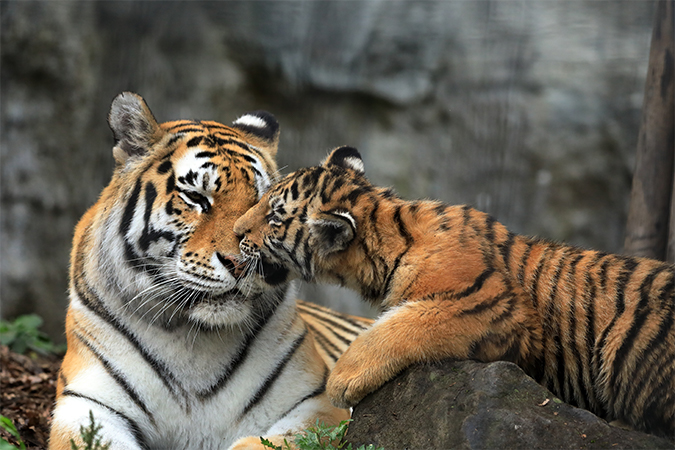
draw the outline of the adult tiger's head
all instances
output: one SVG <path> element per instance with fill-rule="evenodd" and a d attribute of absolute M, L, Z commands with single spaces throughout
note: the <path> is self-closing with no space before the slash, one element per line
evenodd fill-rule
<path fill-rule="evenodd" d="M 232 230 L 236 219 L 258 201 L 275 177 L 279 127 L 273 116 L 261 111 L 245 114 L 228 127 L 214 121 L 177 121 L 158 124 L 141 96 L 127 92 L 115 97 L 108 119 L 116 141 L 113 151 L 116 166 L 111 182 L 104 190 L 99 200 L 84 216 L 76 228 L 71 263 L 72 286 L 78 293 L 80 298 L 102 304 L 89 306 L 106 309 L 114 315 L 125 311 L 146 321 L 161 324 L 168 328 L 189 323 L 210 327 L 242 323 L 272 307 L 283 296 L 285 275 L 284 269 L 265 267 L 264 275 L 240 276 L 239 241 Z"/>
<path fill-rule="evenodd" d="M 349 248 L 356 238 L 358 217 L 370 206 L 369 200 L 361 195 L 389 191 L 372 186 L 364 176 L 364 167 L 359 151 L 350 147 L 341 147 L 334 150 L 320 166 L 301 169 L 287 176 L 269 190 L 258 203 L 235 223 L 235 233 L 242 238 L 240 245 L 242 255 L 250 261 L 268 264 L 279 264 L 289 269 L 294 276 L 303 278 L 308 281 L 319 279 L 344 284 L 334 267 L 345 269 L 344 262 L 352 258 L 350 264 L 360 257 L 356 252 L 349 254 Z"/>

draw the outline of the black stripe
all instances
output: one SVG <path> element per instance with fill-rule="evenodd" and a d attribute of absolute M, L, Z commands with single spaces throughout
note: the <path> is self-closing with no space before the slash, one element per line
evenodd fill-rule
<path fill-rule="evenodd" d="M 334 362 L 337 361 L 342 352 L 340 349 L 327 339 L 313 326 L 306 322 L 305 323 L 308 328 L 313 334 L 314 338 L 316 342 L 323 350 Z"/>
<path fill-rule="evenodd" d="M 617 312 L 617 316 L 621 314 L 625 311 L 625 291 L 630 279 L 638 265 L 638 263 L 634 258 L 630 258 L 624 261 L 624 270 L 621 275 L 617 282 L 617 294 L 616 302 Z"/>
<path fill-rule="evenodd" d="M 545 265 L 548 261 L 549 257 L 548 254 L 551 249 L 550 247 L 546 247 L 542 253 L 539 261 L 535 270 L 534 276 L 533 280 L 531 284 L 532 299 L 534 308 L 538 309 L 539 302 L 538 293 L 538 288 L 540 277 Z"/>
<path fill-rule="evenodd" d="M 231 142 L 237 142 L 237 146 L 245 150 L 258 156 L 260 161 L 263 162 L 267 163 L 269 157 L 258 150 L 254 147 L 247 144 L 243 144 L 238 143 L 238 141 L 231 140 L 224 143 Z M 223 143 L 223 140 L 218 141 Z M 230 136 L 232 135 L 227 135 Z"/>
<path fill-rule="evenodd" d="M 205 136 L 195 136 L 188 141 L 186 145 L 187 147 L 191 147 L 198 146 L 203 141 L 204 137 Z"/>
<path fill-rule="evenodd" d="M 506 301 L 507 306 L 500 314 L 494 317 L 490 321 L 490 325 L 494 325 L 507 319 L 508 318 L 512 317 L 517 305 L 516 301 L 514 296 L 509 296 L 507 303 Z"/>
<path fill-rule="evenodd" d="M 218 145 L 222 147 L 227 145 L 231 145 L 239 148 L 245 151 L 247 153 L 231 152 L 225 152 L 235 155 L 239 157 L 244 157 L 246 156 L 251 157 L 247 154 L 251 152 L 258 153 L 246 143 L 238 140 L 229 138 L 225 139 L 216 137 L 215 141 Z"/>
<path fill-rule="evenodd" d="M 474 315 L 479 314 L 487 310 L 491 310 L 493 308 L 503 300 L 513 294 L 508 291 L 494 297 L 491 297 L 469 309 L 463 310 L 456 314 L 459 317 L 466 315 Z"/>
<path fill-rule="evenodd" d="M 314 276 L 312 269 L 313 254 L 309 243 L 309 239 L 304 241 L 303 250 L 303 254 L 305 255 L 304 264 L 305 278 L 313 278 Z"/>
<path fill-rule="evenodd" d="M 160 164 L 157 169 L 158 174 L 164 174 L 170 171 L 172 167 L 172 163 L 170 160 L 166 160 Z"/>
<path fill-rule="evenodd" d="M 183 135 L 181 134 L 176 134 L 170 138 L 166 145 L 166 147 L 170 147 L 183 137 Z"/>
<path fill-rule="evenodd" d="M 288 363 L 305 340 L 308 333 L 307 329 L 305 328 L 304 332 L 294 341 L 290 349 L 286 353 L 281 361 L 277 365 L 274 370 L 266 379 L 263 384 L 251 399 L 244 409 L 241 415 L 245 415 L 264 398 L 265 395 L 277 380 Z"/>
<path fill-rule="evenodd" d="M 177 129 L 181 126 L 186 126 L 184 125 L 178 125 L 169 129 L 168 131 L 172 131 L 172 132 L 185 134 L 188 133 L 204 133 L 205 131 L 204 129 L 195 127 L 194 124 L 189 126 L 192 126 L 187 128 L 181 129 Z"/>
<path fill-rule="evenodd" d="M 488 267 L 476 278 L 473 284 L 462 291 L 458 293 L 453 296 L 454 298 L 459 299 L 466 297 L 480 290 L 487 279 L 494 273 L 495 273 L 495 269 L 491 267 Z"/>
<path fill-rule="evenodd" d="M 275 302 L 269 312 L 251 328 L 250 333 L 239 348 L 231 362 L 214 383 L 208 388 L 198 392 L 196 394 L 199 399 L 203 401 L 212 397 L 225 387 L 227 383 L 230 379 L 233 373 L 240 368 L 248 356 L 252 345 L 256 338 L 260 335 L 261 331 L 264 327 L 274 315 L 279 304 Z"/>
<path fill-rule="evenodd" d="M 672 302 L 675 285 L 674 277 L 671 275 L 670 279 L 662 289 L 662 293 L 660 298 L 669 299 L 662 311 L 659 311 L 659 315 L 665 316 L 665 320 L 661 322 L 658 333 L 648 342 L 646 347 L 642 354 L 642 360 L 659 360 L 651 356 L 658 351 L 663 354 L 667 355 L 666 361 L 672 361 L 672 350 L 668 349 L 664 344 L 672 329 L 675 322 L 675 313 Z M 648 377 L 644 375 L 636 378 L 641 382 L 633 384 L 630 394 L 624 403 L 627 405 L 633 405 L 637 396 L 644 390 Z M 658 363 L 653 366 L 645 366 L 645 371 L 649 368 L 654 376 L 655 372 L 651 367 L 658 367 Z"/>
<path fill-rule="evenodd" d="M 85 395 L 66 389 L 62 393 L 63 396 L 67 396 L 79 398 L 86 400 L 104 408 L 116 416 L 125 421 L 129 429 L 133 435 L 139 447 L 143 449 L 148 449 L 150 448 L 146 442 L 141 429 L 136 422 L 122 413 L 105 404 L 100 401 Z"/>
<path fill-rule="evenodd" d="M 124 244 L 126 262 L 132 267 L 137 270 L 141 269 L 140 255 L 137 254 L 130 243 L 127 235 L 130 229 L 134 213 L 137 205 L 141 190 L 141 181 L 139 177 L 126 204 L 120 224 L 120 234 Z"/>
<path fill-rule="evenodd" d="M 509 261 L 511 248 L 514 243 L 515 234 L 511 232 L 508 232 L 507 240 L 500 244 L 499 245 L 499 249 L 506 268 L 507 272 L 510 272 Z"/>
<path fill-rule="evenodd" d="M 616 282 L 615 313 L 611 321 L 603 331 L 598 345 L 595 350 L 595 360 L 599 363 L 603 361 L 601 357 L 602 351 L 606 345 L 609 334 L 611 333 L 619 318 L 625 310 L 625 301 L 624 303 L 625 288 L 638 263 L 633 258 L 629 258 L 623 261 L 623 269 Z M 606 285 L 606 267 L 609 260 L 606 260 L 602 267 L 605 269 L 604 279 L 602 280 Z"/>
<path fill-rule="evenodd" d="M 166 193 L 167 195 L 174 191 L 176 187 L 175 182 L 175 175 L 176 174 L 172 173 L 167 177 L 166 188 Z"/>
<path fill-rule="evenodd" d="M 414 241 L 413 237 L 407 229 L 401 217 L 402 206 L 400 205 L 396 206 L 393 218 L 398 228 L 400 234 L 405 240 L 408 247 L 412 245 Z"/>
<path fill-rule="evenodd" d="M 337 329 L 341 330 L 355 337 L 360 333 L 346 327 L 340 323 L 328 318 L 322 316 L 313 311 L 306 310 L 302 312 L 314 317 L 315 317 Z M 341 338 L 345 343 L 350 344 L 353 339 L 348 340 L 342 336 Z M 339 336 L 336 332 L 332 330 L 330 330 L 334 335 Z"/>
<path fill-rule="evenodd" d="M 212 158 L 218 155 L 217 154 L 217 153 L 210 151 L 201 151 L 195 155 L 195 158 Z"/>
<path fill-rule="evenodd" d="M 597 283 L 591 276 L 592 269 L 596 268 L 598 263 L 606 256 L 596 253 L 595 260 L 590 264 L 586 272 L 587 300 L 587 308 L 586 333 L 586 345 L 588 353 L 586 363 L 591 374 L 591 380 L 597 379 L 598 373 L 593 363 L 594 351 L 596 343 L 595 326 L 595 306 L 597 294 Z M 589 392 L 594 392 L 593 387 L 589 386 Z M 595 396 L 592 398 L 595 400 Z"/>
<path fill-rule="evenodd" d="M 87 340 L 80 333 L 74 333 L 78 340 L 88 348 L 101 363 L 106 371 L 125 392 L 130 399 L 147 415 L 150 421 L 154 424 L 155 422 L 153 415 L 148 409 L 138 393 L 118 370 L 113 367 L 111 362 L 106 358 L 96 349 L 92 343 Z"/>
<path fill-rule="evenodd" d="M 569 271 L 570 277 L 568 284 L 575 290 L 570 303 L 570 309 L 568 317 L 570 342 L 572 348 L 573 360 L 567 364 L 576 364 L 577 368 L 577 375 L 576 380 L 572 380 L 571 372 L 567 366 L 567 382 L 566 386 L 570 385 L 570 392 L 578 393 L 579 401 L 579 406 L 583 407 L 587 407 L 586 402 L 587 394 L 583 380 L 583 361 L 579 349 L 579 343 L 577 340 L 577 304 L 580 299 L 576 295 L 576 268 L 578 264 L 586 255 L 586 253 L 581 253 L 571 262 Z M 576 381 L 575 386 L 571 386 L 573 381 Z"/>
<path fill-rule="evenodd" d="M 309 308 L 321 312 L 325 314 L 332 315 L 349 324 L 361 330 L 365 330 L 369 328 L 361 323 L 356 321 L 345 315 L 336 312 L 331 310 L 327 312 L 322 308 L 319 307 L 319 306 L 309 302 L 305 302 L 297 305 L 301 309 Z M 320 318 L 322 316 L 315 316 Z"/>
<path fill-rule="evenodd" d="M 154 186 L 151 182 L 147 182 L 145 186 L 145 201 L 144 224 L 144 229 L 138 241 L 139 246 L 143 251 L 147 251 L 151 243 L 164 239 L 172 243 L 175 239 L 175 234 L 168 231 L 157 231 L 152 227 L 151 218 L 154 202 L 157 197 L 157 192 Z"/>
<path fill-rule="evenodd" d="M 197 121 L 193 120 L 180 120 L 179 122 L 174 125 L 166 129 L 170 131 L 178 129 L 178 128 L 186 126 L 198 126 L 201 124 Z M 204 131 L 204 130 L 200 128 L 199 131 Z"/>
<path fill-rule="evenodd" d="M 300 244 L 304 236 L 304 228 L 300 227 L 299 227 L 294 238 L 293 246 L 291 252 L 292 256 L 293 255 L 297 254 L 297 251 Z"/>
<path fill-rule="evenodd" d="M 486 229 L 485 232 L 485 236 L 488 242 L 492 244 L 494 241 L 495 236 L 494 233 L 494 229 L 495 219 L 492 215 L 488 215 L 485 219 L 484 224 Z"/>
<path fill-rule="evenodd" d="M 664 364 L 660 366 L 660 383 L 652 389 L 653 394 L 641 410 L 644 418 L 647 432 L 668 436 L 669 440 L 673 438 L 673 419 L 671 396 L 671 391 L 675 369 L 674 365 Z M 670 415 L 666 416 L 667 411 Z"/>
<path fill-rule="evenodd" d="M 615 385 L 622 366 L 627 364 L 631 366 L 636 366 L 638 361 L 628 361 L 627 356 L 634 346 L 636 339 L 648 317 L 653 313 L 650 307 L 651 290 L 654 281 L 660 272 L 664 271 L 665 267 L 661 266 L 651 271 L 643 280 L 639 288 L 640 300 L 636 308 L 635 314 L 633 316 L 631 325 L 626 335 L 623 339 L 620 347 L 615 354 L 614 358 L 611 381 L 611 386 Z"/>
<path fill-rule="evenodd" d="M 465 228 L 469 226 L 470 216 L 471 207 L 467 205 L 463 205 L 462 208 L 463 223 L 463 227 Z"/>
<path fill-rule="evenodd" d="M 379 299 L 384 298 L 389 294 L 390 284 L 400 264 L 400 262 L 404 255 L 407 253 L 408 249 L 406 249 L 400 254 L 399 254 L 394 262 L 393 267 L 389 271 L 386 276 L 384 284 L 382 291 L 377 296 L 371 297 L 367 298 L 375 298 Z M 385 269 L 389 269 L 387 266 Z"/>
<path fill-rule="evenodd" d="M 176 390 L 180 389 L 184 395 L 185 391 L 177 384 L 177 381 L 171 372 L 163 362 L 153 357 L 144 346 L 143 347 L 136 337 L 127 327 L 123 325 L 113 316 L 88 286 L 80 279 L 75 284 L 75 290 L 81 302 L 92 312 L 108 323 L 135 348 L 141 356 L 155 372 L 158 377 L 177 400 L 178 396 Z M 83 252 L 78 252 L 79 258 L 83 258 Z M 86 295 L 82 290 L 86 289 Z M 83 263 L 78 261 L 80 265 Z"/>
<path fill-rule="evenodd" d="M 557 294 L 560 280 L 563 270 L 567 264 L 567 258 L 569 249 L 563 248 L 554 269 L 554 274 L 551 283 L 551 292 L 545 307 L 543 315 L 543 345 L 546 350 L 548 338 L 552 335 L 553 339 L 553 351 L 555 356 L 556 362 L 558 389 L 558 394 L 562 396 L 567 401 L 571 400 L 569 395 L 565 395 L 564 389 L 566 377 L 566 364 L 565 357 L 561 335 L 561 318 L 554 320 Z"/>
<path fill-rule="evenodd" d="M 322 379 L 321 384 L 310 392 L 297 402 L 280 417 L 279 420 L 283 419 L 285 417 L 292 411 L 305 401 L 316 397 L 324 393 L 326 388 L 327 379 L 329 374 L 329 371 L 327 367 L 324 367 L 324 373 Z"/>
<path fill-rule="evenodd" d="M 522 288 L 524 284 L 524 280 L 525 272 L 534 243 L 530 241 L 526 242 L 527 247 L 520 260 L 520 265 L 517 276 L 517 280 Z"/>
<path fill-rule="evenodd" d="M 602 293 L 604 294 L 606 293 L 607 283 L 607 272 L 610 262 L 610 258 L 609 258 L 605 260 L 601 266 L 599 277 L 600 285 L 599 287 L 602 289 Z"/>
<path fill-rule="evenodd" d="M 294 180 L 290 187 L 291 199 L 293 201 L 297 200 L 299 196 L 298 183 L 297 179 L 295 180 Z"/>

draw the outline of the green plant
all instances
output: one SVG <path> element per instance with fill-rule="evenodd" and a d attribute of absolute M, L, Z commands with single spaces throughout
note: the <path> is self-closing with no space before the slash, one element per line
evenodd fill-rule
<path fill-rule="evenodd" d="M 15 426 L 12 421 L 8 418 L 0 414 L 0 427 L 7 431 L 11 435 L 18 441 L 19 447 L 17 447 L 11 444 L 4 439 L 0 439 L 0 450 L 25 450 L 26 448 L 25 444 L 22 440 Z"/>
<path fill-rule="evenodd" d="M 98 435 L 102 427 L 101 425 L 97 425 L 94 418 L 93 412 L 90 409 L 89 414 L 90 423 L 88 427 L 80 426 L 80 435 L 84 444 L 84 447 L 80 447 L 71 439 L 70 443 L 72 450 L 108 450 L 111 442 L 101 443 L 102 438 Z"/>
<path fill-rule="evenodd" d="M 65 345 L 55 345 L 48 336 L 39 330 L 43 323 L 42 318 L 34 314 L 20 316 L 12 322 L 0 320 L 0 344 L 8 346 L 12 352 L 23 354 L 30 350 L 42 354 L 64 353 L 65 349 Z"/>
<path fill-rule="evenodd" d="M 315 427 L 311 427 L 296 435 L 294 439 L 295 446 L 300 450 L 352 450 L 352 444 L 347 444 L 343 442 L 350 420 L 342 421 L 339 425 L 334 427 L 328 426 L 322 423 L 317 419 Z M 276 446 L 268 440 L 260 437 L 262 445 L 273 450 L 289 450 L 292 448 L 286 440 L 283 446 Z M 356 450 L 385 450 L 371 445 L 365 446 L 361 446 Z"/>

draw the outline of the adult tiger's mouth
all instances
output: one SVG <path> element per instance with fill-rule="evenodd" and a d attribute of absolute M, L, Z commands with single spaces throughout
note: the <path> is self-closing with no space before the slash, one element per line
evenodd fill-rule
<path fill-rule="evenodd" d="M 238 289 L 236 288 L 226 291 L 217 293 L 206 291 L 191 289 L 185 289 L 184 287 L 185 297 L 190 299 L 189 304 L 190 307 L 204 303 L 223 303 L 232 301 L 243 302 L 246 296 Z"/>

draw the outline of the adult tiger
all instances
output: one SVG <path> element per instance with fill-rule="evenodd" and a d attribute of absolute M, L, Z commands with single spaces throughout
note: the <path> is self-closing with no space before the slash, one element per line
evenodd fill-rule
<path fill-rule="evenodd" d="M 230 127 L 211 121 L 178 121 L 158 124 L 141 96 L 123 92 L 113 101 L 108 119 L 116 141 L 113 151 L 116 167 L 110 184 L 104 189 L 97 203 L 86 212 L 75 229 L 70 268 L 70 303 L 66 319 L 67 351 L 59 375 L 49 447 L 56 450 L 70 449 L 70 439 L 79 444 L 80 426 L 87 424 L 90 409 L 101 428 L 102 442 L 110 441 L 111 449 L 207 449 L 262 447 L 259 436 L 264 435 L 276 444 L 319 420 L 331 425 L 349 417 L 348 411 L 331 406 L 325 394 L 325 382 L 330 367 L 352 339 L 368 325 L 368 320 L 343 316 L 321 307 L 295 302 L 282 268 L 262 264 L 260 272 L 239 278 L 238 240 L 231 230 L 236 219 L 258 200 L 275 176 L 279 126 L 270 113 L 256 112 L 243 115 Z"/>
<path fill-rule="evenodd" d="M 359 336 L 340 358 L 328 380 L 327 393 L 339 407 L 351 406 L 413 362 L 445 358 L 513 361 L 563 399 L 609 419 L 621 419 L 638 429 L 675 438 L 675 267 L 659 261 L 606 254 L 515 235 L 486 214 L 464 206 L 451 206 L 435 201 L 403 201 L 390 190 L 374 187 L 365 178 L 361 157 L 354 148 L 344 147 L 334 150 L 321 166 L 298 170 L 270 189 L 258 204 L 236 222 L 234 231 L 243 236 L 240 249 L 253 261 L 281 264 L 305 279 L 339 283 L 357 290 L 367 299 L 389 308 L 370 329 Z"/>

